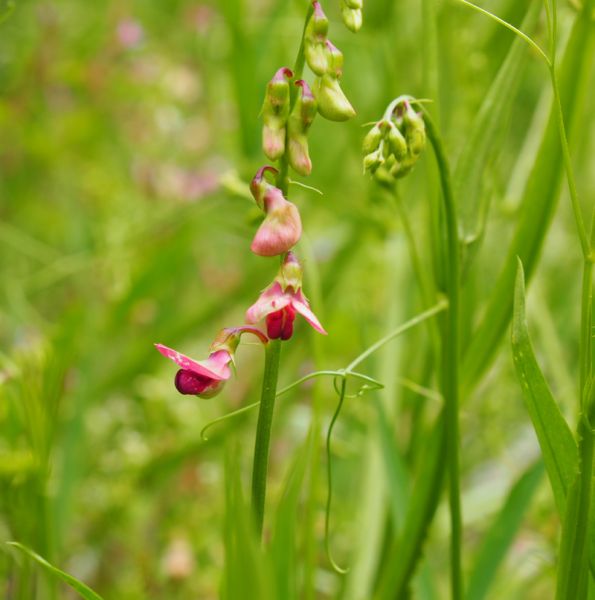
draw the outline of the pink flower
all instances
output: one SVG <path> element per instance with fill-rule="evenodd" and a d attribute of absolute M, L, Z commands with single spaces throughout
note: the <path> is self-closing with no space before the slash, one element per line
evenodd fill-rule
<path fill-rule="evenodd" d="M 195 395 L 204 398 L 211 398 L 220 392 L 225 382 L 231 375 L 229 364 L 233 359 L 232 355 L 227 350 L 219 350 L 211 353 L 205 361 L 196 361 L 162 344 L 154 344 L 158 351 L 164 356 L 174 361 L 181 369 L 176 373 L 175 382 L 176 389 L 182 394 Z"/>
<path fill-rule="evenodd" d="M 239 343 L 241 335 L 245 333 L 250 333 L 258 337 L 264 345 L 269 341 L 259 329 L 243 326 L 234 328 L 226 328 L 221 331 L 210 346 L 210 353 L 207 359 L 203 361 L 196 361 L 177 351 L 161 344 L 154 344 L 158 351 L 164 356 L 174 361 L 180 368 L 175 377 L 175 387 L 181 394 L 194 395 L 204 398 L 210 398 L 218 394 L 222 389 L 226 380 L 230 378 L 231 372 L 229 364 L 233 362 L 234 353 Z"/>
<path fill-rule="evenodd" d="M 292 203 L 285 199 L 281 190 L 267 182 L 264 176 L 267 171 L 277 175 L 277 170 L 269 166 L 265 166 L 260 169 L 252 180 L 250 189 L 259 207 L 263 209 L 266 215 L 251 244 L 251 250 L 256 254 L 262 256 L 275 256 L 286 253 L 299 241 L 302 231 L 301 219 L 297 207 Z"/>
<path fill-rule="evenodd" d="M 296 314 L 301 314 L 315 330 L 322 334 L 327 334 L 315 314 L 311 311 L 308 301 L 301 290 L 302 282 L 302 267 L 293 253 L 289 252 L 274 282 L 262 293 L 257 301 L 246 311 L 246 322 L 252 324 L 256 323 L 265 318 L 267 329 L 267 334 L 270 339 L 279 339 L 286 340 L 291 338 L 293 333 L 293 324 Z"/>

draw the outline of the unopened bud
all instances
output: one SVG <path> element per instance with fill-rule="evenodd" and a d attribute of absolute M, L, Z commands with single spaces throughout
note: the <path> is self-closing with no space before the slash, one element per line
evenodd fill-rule
<path fill-rule="evenodd" d="M 284 198 L 282 192 L 271 185 L 265 194 L 264 200 L 265 218 L 258 230 L 251 245 L 251 251 L 260 256 L 275 256 L 286 253 L 299 241 L 302 231 L 302 226 L 299 212 L 296 206 Z"/>
<path fill-rule="evenodd" d="M 383 150 L 382 146 L 376 150 L 364 156 L 363 163 L 364 168 L 364 172 L 368 171 L 374 174 L 376 171 L 385 161 L 383 154 Z"/>
<path fill-rule="evenodd" d="M 382 121 L 373 126 L 371 130 L 365 135 L 362 145 L 362 150 L 364 155 L 368 155 L 377 150 L 383 137 L 383 132 L 381 126 Z"/>
<path fill-rule="evenodd" d="M 361 28 L 363 21 L 363 14 L 361 8 L 357 8 L 353 9 L 346 5 L 347 4 L 342 3 L 341 13 L 344 25 L 351 31 L 356 34 Z"/>
<path fill-rule="evenodd" d="M 402 118 L 405 131 L 405 137 L 407 142 L 410 155 L 415 158 L 419 157 L 425 146 L 426 139 L 425 128 L 425 124 L 422 116 L 414 110 L 408 102 L 405 102 L 405 111 Z"/>
<path fill-rule="evenodd" d="M 293 75 L 292 71 L 285 66 L 277 71 L 275 75 L 267 85 L 266 93 L 262 111 L 264 124 L 263 129 L 263 151 L 270 160 L 276 160 L 280 158 L 285 151 L 285 125 L 289 114 L 290 102 L 289 83 L 286 78 L 291 78 Z"/>
<path fill-rule="evenodd" d="M 326 40 L 327 56 L 327 66 L 328 64 L 327 72 L 337 78 L 341 77 L 343 72 L 343 68 L 344 58 L 342 53 L 330 40 Z"/>
<path fill-rule="evenodd" d="M 306 61 L 311 70 L 318 75 L 324 74 L 327 69 L 327 56 L 325 43 L 328 30 L 328 20 L 318 1 L 313 1 L 313 13 L 306 26 L 304 37 L 304 53 Z"/>
<path fill-rule="evenodd" d="M 259 208 L 264 209 L 264 197 L 267 190 L 273 186 L 266 181 L 265 176 L 266 172 L 270 172 L 274 175 L 278 174 L 278 170 L 271 166 L 262 166 L 257 172 L 250 184 L 250 190 Z"/>
<path fill-rule="evenodd" d="M 363 0 L 343 0 L 343 2 L 348 8 L 355 9 L 362 9 L 363 7 Z"/>
<path fill-rule="evenodd" d="M 318 80 L 316 88 L 316 97 L 318 101 L 318 109 L 321 115 L 328 120 L 337 121 L 344 121 L 354 117 L 356 113 L 340 86 L 338 79 L 330 74 L 325 74 Z"/>
<path fill-rule="evenodd" d="M 317 109 L 317 103 L 307 83 L 302 80 L 295 82 L 301 89 L 288 121 L 288 157 L 290 166 L 299 174 L 306 176 L 311 173 L 312 165 L 309 155 L 307 133 L 316 115 Z"/>
<path fill-rule="evenodd" d="M 387 138 L 388 144 L 392 153 L 394 154 L 397 161 L 402 161 L 407 157 L 408 151 L 408 145 L 406 140 L 395 124 L 389 123 Z"/>

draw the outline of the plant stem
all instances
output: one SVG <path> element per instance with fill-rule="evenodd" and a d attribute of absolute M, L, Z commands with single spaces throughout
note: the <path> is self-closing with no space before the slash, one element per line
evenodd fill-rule
<path fill-rule="evenodd" d="M 270 439 L 271 429 L 277 386 L 279 368 L 281 341 L 277 339 L 269 341 L 265 351 L 265 363 L 261 396 L 255 442 L 252 482 L 252 502 L 255 515 L 257 532 L 260 537 L 262 532 L 264 516 Z"/>
<path fill-rule="evenodd" d="M 449 497 L 451 528 L 451 592 L 453 600 L 458 600 L 462 597 L 463 587 L 461 557 L 462 535 L 462 525 L 459 465 L 459 423 L 458 418 L 459 396 L 459 241 L 456 212 L 450 179 L 450 170 L 440 137 L 432 120 L 426 112 L 425 117 L 427 133 L 434 150 L 440 176 L 446 231 L 447 271 L 445 290 L 448 300 L 448 311 L 441 321 L 442 345 L 442 371 L 441 376 L 445 407 L 447 457 L 449 481 Z"/>

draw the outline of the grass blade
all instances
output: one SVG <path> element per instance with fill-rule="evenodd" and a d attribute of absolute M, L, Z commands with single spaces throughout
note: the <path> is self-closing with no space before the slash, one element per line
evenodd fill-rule
<path fill-rule="evenodd" d="M 514 309 L 512 333 L 512 344 L 513 358 L 517 374 L 521 384 L 523 397 L 539 442 L 545 465 L 553 491 L 558 511 L 561 516 L 566 513 L 566 499 L 575 474 L 578 460 L 577 446 L 569 427 L 562 415 L 536 360 L 528 332 L 525 314 L 525 298 L 524 277 L 522 264 L 519 260 L 514 299 Z"/>
<path fill-rule="evenodd" d="M 465 600 L 484 600 L 500 566 L 522 522 L 523 517 L 537 488 L 543 473 L 543 462 L 539 462 L 530 466 L 514 485 L 503 507 L 491 526 L 477 555 L 470 576 Z"/>
<path fill-rule="evenodd" d="M 5 542 L 10 546 L 16 548 L 43 567 L 54 577 L 62 581 L 78 592 L 80 596 L 88 600 L 103 600 L 101 596 L 99 595 L 86 585 L 74 577 L 54 566 L 41 556 L 29 548 L 17 542 Z"/>
<path fill-rule="evenodd" d="M 546 235 L 558 200 L 562 173 L 562 159 L 555 106 L 552 106 L 547 126 L 530 176 L 525 189 L 523 203 L 517 220 L 518 224 L 502 270 L 493 288 L 482 320 L 465 354 L 462 371 L 462 388 L 467 392 L 471 389 L 490 365 L 511 317 L 513 300 L 512 296 L 517 266 L 517 256 L 521 258 L 528 278 L 532 275 L 538 261 L 543 241 Z M 562 91 L 564 116 L 569 132 L 579 112 L 580 100 L 585 91 L 584 79 L 588 76 L 594 57 L 592 50 L 593 26 L 587 11 L 583 10 L 577 17 L 572 30 L 560 70 L 560 87 Z"/>

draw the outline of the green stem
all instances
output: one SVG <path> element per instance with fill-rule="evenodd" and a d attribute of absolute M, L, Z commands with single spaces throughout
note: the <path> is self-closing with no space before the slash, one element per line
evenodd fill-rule
<path fill-rule="evenodd" d="M 252 482 L 252 502 L 255 515 L 257 532 L 260 537 L 262 533 L 264 516 L 270 439 L 272 421 L 277 387 L 281 344 L 281 340 L 271 340 L 266 347 L 265 356 L 265 363 L 261 396 L 255 443 Z"/>
<path fill-rule="evenodd" d="M 455 205 L 452 191 L 448 162 L 440 137 L 432 120 L 426 112 L 425 117 L 427 133 L 434 150 L 440 177 L 446 229 L 447 271 L 445 290 L 448 300 L 448 311 L 441 323 L 442 343 L 442 371 L 441 376 L 445 407 L 447 457 L 449 481 L 449 497 L 451 528 L 451 591 L 453 600 L 458 600 L 462 597 L 463 589 L 462 566 L 461 562 L 462 528 L 459 463 L 459 422 L 458 418 L 459 400 L 459 240 Z"/>

